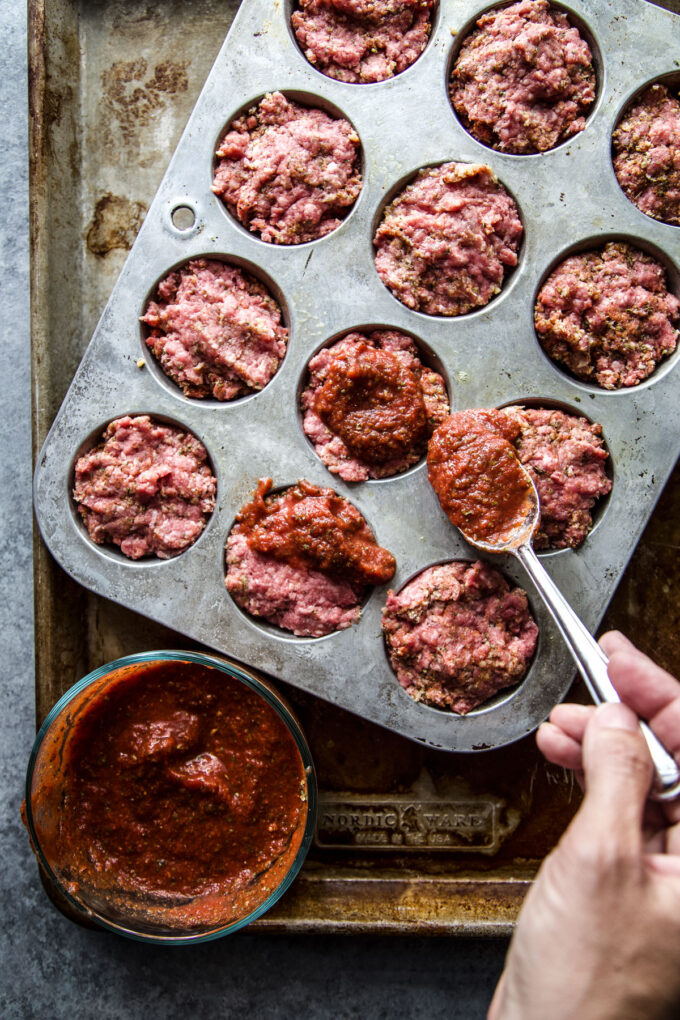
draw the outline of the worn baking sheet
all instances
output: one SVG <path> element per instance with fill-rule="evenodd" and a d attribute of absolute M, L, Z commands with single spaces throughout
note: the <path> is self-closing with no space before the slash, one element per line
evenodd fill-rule
<path fill-rule="evenodd" d="M 223 35 L 232 5 L 84 3 L 32 4 L 32 175 L 33 311 L 36 443 L 40 446 L 97 317 Z M 528 879 L 573 808 L 575 798 L 563 775 L 540 764 L 529 741 L 473 759 L 431 752 L 297 692 L 292 693 L 312 741 L 328 803 L 317 849 L 292 894 L 261 925 L 339 930 L 501 931 L 511 922 Z M 80 589 L 51 562 L 38 541 L 36 560 L 36 614 L 38 633 L 38 710 L 41 717 L 60 692 L 87 669 L 124 651 L 179 643 L 167 631 Z M 644 592 L 648 612 L 653 591 L 664 589 L 664 612 L 650 612 L 648 624 L 659 628 L 674 585 L 670 559 L 643 543 L 645 571 L 627 573 L 626 590 Z M 410 837 L 414 812 L 436 842 L 453 837 L 454 843 L 436 855 L 417 846 L 405 857 L 398 842 L 364 854 L 366 831 L 388 832 L 392 827 L 365 820 L 398 816 L 404 844 Z M 676 650 L 669 644 L 670 626 L 659 635 L 670 666 Z M 661 519 L 652 541 L 672 542 Z M 345 811 L 355 835 L 337 821 Z M 350 838 L 356 849 L 336 849 Z M 628 628 L 627 605 L 618 608 Z"/>
<path fill-rule="evenodd" d="M 80 583 L 210 646 L 269 671 L 299 687 L 429 746 L 463 752 L 502 746 L 531 732 L 567 691 L 570 657 L 554 623 L 529 586 L 529 600 L 540 630 L 537 650 L 524 682 L 463 717 L 414 702 L 395 680 L 381 638 L 381 615 L 387 586 L 372 591 L 355 626 L 320 639 L 296 639 L 243 613 L 224 590 L 224 543 L 235 516 L 259 476 L 274 474 L 276 485 L 290 484 L 303 477 L 323 486 L 330 478 L 301 431 L 296 397 L 309 358 L 327 338 L 369 323 L 415 332 L 443 367 L 454 407 L 495 406 L 533 398 L 584 411 L 602 424 L 613 464 L 614 486 L 598 524 L 580 549 L 546 555 L 546 566 L 589 627 L 596 626 L 675 459 L 680 443 L 680 409 L 676 397 L 678 356 L 673 356 L 634 391 L 607 393 L 569 379 L 547 360 L 532 335 L 534 292 L 558 254 L 618 236 L 653 250 L 666 262 L 671 286 L 680 293 L 678 229 L 645 218 L 623 197 L 611 170 L 609 140 L 620 106 L 645 80 L 631 52 L 644 59 L 645 78 L 672 72 L 671 54 L 662 45 L 671 16 L 638 0 L 619 0 L 620 21 L 592 0 L 574 5 L 599 50 L 599 98 L 585 131 L 570 144 L 529 160 L 490 152 L 470 138 L 452 116 L 444 77 L 455 28 L 462 28 L 479 10 L 478 0 L 441 0 L 429 46 L 414 66 L 391 81 L 363 88 L 332 81 L 311 68 L 290 38 L 287 6 L 252 0 L 238 12 L 39 457 L 35 478 L 36 513 L 43 538 L 63 567 Z M 395 301 L 376 276 L 371 241 L 381 205 L 418 167 L 451 159 L 488 162 L 515 197 L 526 227 L 519 262 L 499 296 L 485 308 L 453 320 L 416 314 Z M 362 141 L 364 187 L 343 225 L 318 242 L 288 247 L 262 243 L 230 217 L 210 189 L 215 142 L 236 113 L 275 87 L 346 114 Z M 70 500 L 72 461 L 111 418 L 148 411 L 190 429 L 207 446 L 218 480 L 217 507 L 199 541 L 173 560 L 133 561 L 90 540 Z M 203 254 L 224 256 L 265 275 L 282 302 L 291 333 L 287 356 L 273 380 L 260 394 L 227 404 L 187 399 L 165 378 L 145 351 L 138 323 L 151 289 L 174 265 Z M 397 556 L 396 589 L 433 562 L 475 556 L 439 509 L 422 465 L 398 477 L 357 486 L 332 478 L 333 487 L 360 508 L 380 541 Z M 176 229 L 172 211 L 187 205 L 195 211 L 193 227 Z M 167 68 L 150 79 L 154 89 L 175 85 L 182 75 Z M 499 565 L 517 584 L 525 581 L 522 570 L 509 557 Z M 104 151 L 118 148 L 103 123 L 99 141 Z"/>

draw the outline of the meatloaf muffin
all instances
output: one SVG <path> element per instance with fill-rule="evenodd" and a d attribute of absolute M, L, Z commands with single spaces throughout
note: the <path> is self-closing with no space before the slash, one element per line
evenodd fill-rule
<path fill-rule="evenodd" d="M 518 683 L 525 675 L 535 649 L 538 630 L 529 610 L 525 592 L 519 588 L 512 588 L 500 573 L 483 562 L 456 561 L 426 569 L 396 594 L 390 590 L 383 614 L 383 629 L 390 661 L 400 683 L 411 697 L 432 707 L 465 714 L 485 702 L 500 690 Z"/>
<path fill-rule="evenodd" d="M 375 330 L 370 333 L 352 332 L 330 346 L 322 349 L 308 364 L 309 380 L 301 398 L 304 430 L 324 464 L 346 481 L 359 481 L 390 476 L 401 472 L 422 458 L 431 432 L 449 414 L 449 402 L 443 377 L 420 362 L 416 344 L 409 336 L 394 330 Z"/>
<path fill-rule="evenodd" d="M 614 169 L 620 185 L 627 196 L 641 211 L 654 218 L 670 224 L 680 225 L 680 100 L 663 85 L 657 84 L 650 87 L 629 106 L 613 134 Z"/>
<path fill-rule="evenodd" d="M 74 498 L 90 536 L 96 544 L 113 543 L 128 557 L 135 560 L 152 553 L 164 560 L 182 553 L 198 538 L 215 506 L 216 480 L 209 465 L 205 447 L 194 435 L 179 428 L 158 423 L 147 416 L 124 417 L 111 421 L 103 435 L 103 442 L 76 461 Z"/>
<path fill-rule="evenodd" d="M 291 20 L 296 37 L 307 59 L 320 71 L 330 77 L 344 82 L 357 83 L 379 82 L 392 77 L 409 67 L 422 53 L 430 36 L 432 12 L 436 0 L 299 0 L 298 8 L 293 14 Z"/>
<path fill-rule="evenodd" d="M 195 259 L 162 279 L 141 320 L 150 328 L 146 342 L 167 376 L 179 386 L 187 397 L 212 397 L 225 401 L 262 389 L 275 374 L 286 351 L 288 331 L 281 323 L 281 308 L 261 283 L 238 268 L 213 259 Z"/>
<path fill-rule="evenodd" d="M 452 103 L 467 130 L 481 142 L 503 152 L 518 154 L 540 153 L 552 148 L 585 128 L 585 115 L 595 100 L 595 75 L 589 46 L 564 14 L 550 7 L 547 0 L 525 0 L 487 13 L 478 20 L 476 30 L 465 40 L 453 70 L 450 86 Z"/>
<path fill-rule="evenodd" d="M 224 202 L 229 210 L 244 226 L 267 242 L 288 245 L 312 241 L 325 236 L 338 226 L 358 197 L 361 187 L 359 139 L 349 121 L 288 100 L 278 91 L 268 95 L 232 124 L 217 150 L 218 161 L 212 189 Z"/>
<path fill-rule="evenodd" d="M 516 204 L 488 166 L 452 162 L 420 171 L 414 180 L 388 205 L 374 238 L 376 268 L 384 284 L 407 307 L 432 315 L 456 316 L 485 305 L 500 291 L 506 269 L 516 266 L 522 227 Z"/>
<path fill-rule="evenodd" d="M 636 385 L 652 373 L 662 358 L 672 352 L 677 345 L 678 331 L 674 326 L 680 307 L 678 299 L 668 292 L 665 271 L 656 259 L 625 243 L 613 242 L 600 249 L 567 258 L 550 275 L 539 293 L 535 309 L 535 324 L 540 343 L 551 358 L 561 363 L 580 379 L 596 383 L 608 390 Z"/>
<path fill-rule="evenodd" d="M 361 602 L 369 586 L 384 583 L 394 575 L 395 560 L 387 550 L 378 545 L 364 518 L 355 507 L 330 489 L 317 487 L 304 480 L 280 493 L 270 495 L 272 479 L 262 479 L 251 502 L 242 508 L 230 533 L 226 548 L 227 571 L 226 586 L 237 604 L 249 612 L 299 636 L 318 637 L 348 627 L 359 619 Z"/>
<path fill-rule="evenodd" d="M 582 417 L 544 408 L 513 408 L 505 409 L 519 426 L 519 434 L 514 442 L 520 461 L 529 471 L 539 494 L 541 512 L 538 528 L 534 535 L 533 544 L 536 549 L 559 549 L 580 546 L 593 525 L 592 511 L 597 501 L 611 491 L 612 483 L 606 472 L 608 453 L 602 438 L 602 427 Z"/>

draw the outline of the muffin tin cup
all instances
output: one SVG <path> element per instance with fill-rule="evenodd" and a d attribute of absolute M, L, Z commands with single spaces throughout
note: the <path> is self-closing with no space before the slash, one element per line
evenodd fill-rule
<path fill-rule="evenodd" d="M 407 309 L 415 319 L 425 322 L 431 318 L 449 320 L 480 314 L 507 294 L 521 266 L 525 250 L 526 234 L 526 223 L 520 203 L 516 195 L 496 173 L 496 185 L 501 195 L 504 194 L 514 203 L 516 214 L 522 226 L 522 232 L 518 240 L 516 250 L 516 265 L 502 265 L 502 278 L 495 293 L 492 293 L 485 304 L 477 305 L 458 315 L 445 315 L 410 308 L 402 300 L 382 279 L 374 262 L 376 277 L 393 299 Z M 374 216 L 371 241 L 371 253 L 375 259 L 376 249 L 374 240 L 390 206 L 407 192 L 410 186 L 416 184 L 421 173 L 435 170 L 444 164 L 452 162 L 465 165 L 476 164 L 490 165 L 488 161 L 480 159 L 474 160 L 453 157 L 428 165 L 418 166 L 404 176 L 392 186 L 384 197 Z"/>
<path fill-rule="evenodd" d="M 621 232 L 611 232 L 586 237 L 562 250 L 554 257 L 539 279 L 533 299 L 533 307 L 536 311 L 540 292 L 554 272 L 560 268 L 565 261 L 574 256 L 602 253 L 608 243 L 622 243 L 654 259 L 664 271 L 667 291 L 680 300 L 680 271 L 678 260 L 680 245 L 670 246 L 675 255 L 674 259 L 669 256 L 669 245 L 664 249 L 649 241 L 643 233 L 639 232 L 635 235 Z M 534 321 L 534 335 L 541 354 L 556 370 L 565 376 L 584 392 L 613 395 L 629 393 L 633 390 L 639 390 L 653 383 L 673 368 L 680 354 L 680 342 L 674 351 L 661 357 L 652 373 L 637 383 L 635 387 L 620 386 L 612 389 L 606 389 L 594 380 L 588 380 L 578 377 L 562 362 L 548 354 L 542 343 L 541 337 Z"/>
<path fill-rule="evenodd" d="M 583 418 L 591 425 L 598 423 L 588 416 L 586 409 L 578 407 L 574 404 L 569 405 L 553 400 L 533 396 L 529 398 L 519 397 L 515 400 L 504 403 L 498 410 L 504 410 L 511 407 L 521 407 L 526 409 L 537 410 L 560 411 L 568 415 Z M 607 439 L 603 432 L 600 438 L 607 453 L 607 458 L 604 463 L 605 474 L 613 486 L 607 494 L 597 497 L 591 509 L 592 525 L 585 541 L 589 540 L 608 510 L 615 481 L 615 467 Z M 540 558 L 558 555 L 571 551 L 570 547 L 550 547 L 534 550 Z"/>
<path fill-rule="evenodd" d="M 257 109 L 267 93 L 281 92 L 290 103 L 298 105 L 305 110 L 322 112 L 333 120 L 348 121 L 352 129 L 358 134 L 356 127 L 339 106 L 325 98 L 317 92 L 310 92 L 305 90 L 284 88 L 276 86 L 267 88 L 264 92 L 249 99 L 228 117 L 215 142 L 213 149 L 213 178 L 222 160 L 217 155 L 217 151 L 226 136 L 232 129 L 235 121 L 242 118 L 251 111 Z M 223 197 L 216 195 L 225 214 L 231 218 L 236 226 L 248 236 L 257 239 L 264 245 L 272 245 L 283 248 L 307 248 L 324 240 L 329 234 L 299 243 L 277 243 L 263 240 L 260 231 L 253 231 L 237 217 Z M 361 199 L 361 190 L 353 203 L 337 214 L 341 225 L 351 216 Z M 365 162 L 360 135 L 357 151 L 359 169 L 363 179 L 365 175 Z M 328 233 L 333 233 L 337 227 Z"/>
<path fill-rule="evenodd" d="M 596 35 L 591 26 L 585 9 L 581 12 L 575 7 L 550 0 L 550 7 L 568 18 L 571 27 L 576 28 L 590 49 L 595 77 L 595 97 L 593 102 L 583 115 L 587 125 L 598 109 L 603 91 L 605 76 L 605 66 Z M 518 0 L 506 0 L 500 3 L 491 3 L 476 10 L 468 22 L 461 31 L 457 32 L 446 63 L 446 84 L 450 91 L 452 76 L 464 45 L 477 30 L 477 24 L 480 17 L 504 10 L 518 2 Z M 541 153 L 505 153 L 523 159 L 545 155 L 571 143 L 577 135 L 562 141 Z M 480 141 L 464 126 L 463 119 L 450 99 L 451 109 L 457 123 L 476 141 L 491 151 L 499 151 L 489 144 Z"/>
<path fill-rule="evenodd" d="M 214 397 L 192 397 L 185 394 L 179 384 L 165 372 L 160 361 L 153 353 L 146 342 L 153 330 L 142 320 L 151 303 L 157 300 L 159 287 L 171 273 L 187 269 L 190 261 L 208 259 L 241 271 L 247 279 L 250 278 L 263 286 L 271 299 L 276 302 L 280 315 L 280 325 L 288 330 L 287 338 L 290 342 L 290 314 L 280 288 L 256 263 L 222 253 L 211 252 L 207 255 L 197 253 L 189 259 L 170 266 L 153 284 L 140 307 L 138 324 L 139 332 L 139 356 L 161 385 L 167 388 L 169 392 L 186 402 L 197 401 L 204 405 L 219 408 L 233 403 L 251 399 L 262 390 L 251 390 L 229 400 L 220 400 Z M 191 210 L 190 205 L 178 205 L 178 211 Z M 275 372 L 273 378 L 286 357 L 287 347 Z"/>
<path fill-rule="evenodd" d="M 303 47 L 297 38 L 291 22 L 291 16 L 301 8 L 298 0 L 284 0 L 285 16 L 290 38 L 299 56 L 315 71 L 317 75 L 325 78 L 329 77 L 325 72 L 307 60 Z M 430 36 L 422 53 L 407 67 L 392 77 L 396 77 L 409 72 L 420 59 L 432 43 L 433 39 L 437 34 L 440 19 L 441 9 L 440 0 L 436 0 L 431 10 L 430 25 Z M 364 88 L 380 86 L 384 82 L 345 82 L 345 87 L 350 86 Z"/>
<path fill-rule="evenodd" d="M 620 125 L 622 120 L 628 115 L 632 106 L 639 102 L 644 92 L 656 85 L 664 86 L 673 98 L 680 98 L 680 70 L 677 70 L 677 62 L 669 52 L 667 66 L 676 68 L 660 74 L 635 87 L 631 94 L 625 97 L 617 114 L 613 127 L 613 131 Z M 672 230 L 680 230 L 680 224 L 672 223 L 666 220 L 659 220 L 638 208 L 634 201 L 628 197 L 618 181 L 614 167 L 615 150 L 612 137 L 611 152 L 611 172 L 625 199 L 631 203 L 637 211 L 641 230 L 645 229 L 645 221 L 651 219 L 666 226 Z"/>
<path fill-rule="evenodd" d="M 477 557 L 441 511 L 422 464 L 385 484 L 346 483 L 326 470 L 300 429 L 297 392 L 310 356 L 329 339 L 365 323 L 381 323 L 417 335 L 443 366 L 454 408 L 495 407 L 523 398 L 566 406 L 601 424 L 616 468 L 616 484 L 598 526 L 579 549 L 546 558 L 547 569 L 591 630 L 596 628 L 677 456 L 680 440 L 676 357 L 644 385 L 616 395 L 584 387 L 555 368 L 538 348 L 533 326 L 533 300 L 547 267 L 561 253 L 589 238 L 638 237 L 680 265 L 679 232 L 641 215 L 624 197 L 611 172 L 610 135 L 624 101 L 646 81 L 668 72 L 668 43 L 676 26 L 674 16 L 641 0 L 619 0 L 616 19 L 595 0 L 569 4 L 596 38 L 604 65 L 599 102 L 584 131 L 564 146 L 529 161 L 494 152 L 474 141 L 452 116 L 444 74 L 453 36 L 487 5 L 469 0 L 443 0 L 430 45 L 407 73 L 364 89 L 325 78 L 304 61 L 289 34 L 284 6 L 255 0 L 241 6 L 37 462 L 35 478 L 35 510 L 44 541 L 65 570 L 86 587 L 210 646 L 426 745 L 466 753 L 507 744 L 534 730 L 567 691 L 575 671 L 568 652 L 520 566 L 500 556 L 488 560 L 526 591 L 540 630 L 539 647 L 526 678 L 508 698 L 464 718 L 414 703 L 397 683 L 384 650 L 380 617 L 389 586 L 373 588 L 357 625 L 324 638 L 305 641 L 265 631 L 236 606 L 224 587 L 224 547 L 231 523 L 261 477 L 271 476 L 276 487 L 302 477 L 349 498 L 398 560 L 393 589 L 434 562 Z M 519 203 L 525 227 L 523 256 L 509 283 L 486 309 L 449 319 L 421 315 L 401 305 L 380 282 L 373 263 L 372 236 L 376 214 L 393 188 L 418 167 L 452 160 L 487 163 Z M 355 127 L 363 145 L 363 191 L 351 215 L 327 237 L 303 246 L 268 246 L 236 224 L 210 189 L 215 142 L 233 112 L 258 95 L 275 90 L 312 96 L 341 110 Z M 174 560 L 163 562 L 161 575 L 92 545 L 73 513 L 68 488 L 69 468 L 81 443 L 105 422 L 129 412 L 133 407 L 180 423 L 206 443 L 218 478 L 217 506 L 200 540 Z M 182 398 L 145 366 L 140 368 L 140 313 L 155 282 L 176 265 L 200 254 L 256 266 L 278 287 L 289 316 L 290 339 L 286 357 L 269 385 L 253 398 L 220 406 Z M 179 206 L 193 211 L 194 223 L 179 230 L 171 217 Z"/>
<path fill-rule="evenodd" d="M 352 328 L 344 330 L 328 339 L 311 353 L 304 370 L 298 381 L 296 397 L 300 430 L 310 448 L 321 462 L 321 458 L 316 450 L 310 437 L 304 431 L 305 412 L 302 407 L 302 397 L 310 383 L 309 362 L 323 350 L 334 346 L 350 334 L 356 333 L 367 336 L 375 332 L 394 332 L 395 328 L 383 322 L 382 324 L 360 324 Z M 439 374 L 444 382 L 450 411 L 456 410 L 451 405 L 451 383 L 446 370 L 441 361 L 419 336 L 412 332 L 396 330 L 412 340 L 416 348 L 417 356 L 423 367 Z M 381 484 L 403 476 L 425 463 L 426 451 L 420 458 L 402 471 L 376 478 L 368 478 L 362 482 L 349 482 L 353 486 L 367 484 Z M 331 478 L 340 476 L 334 472 L 330 472 Z"/>

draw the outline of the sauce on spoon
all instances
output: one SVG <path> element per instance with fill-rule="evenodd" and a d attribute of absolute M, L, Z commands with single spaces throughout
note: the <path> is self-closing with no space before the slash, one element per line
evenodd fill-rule
<path fill-rule="evenodd" d="M 428 477 L 444 511 L 455 526 L 474 542 L 496 545 L 510 541 L 515 533 L 523 527 L 535 509 L 535 494 L 531 480 L 519 460 L 512 442 L 520 432 L 518 424 L 502 411 L 479 409 L 458 412 L 448 417 L 433 434 L 428 447 Z"/>

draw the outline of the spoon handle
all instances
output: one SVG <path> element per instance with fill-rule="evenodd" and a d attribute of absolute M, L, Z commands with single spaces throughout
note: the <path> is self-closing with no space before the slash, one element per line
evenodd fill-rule
<path fill-rule="evenodd" d="M 595 703 L 620 701 L 619 695 L 610 680 L 607 672 L 608 658 L 559 590 L 544 568 L 530 545 L 525 543 L 517 548 L 515 554 L 528 572 L 562 634 Z M 650 796 L 657 800 L 670 800 L 680 794 L 680 770 L 675 760 L 644 721 L 640 725 L 655 767 L 656 777 Z"/>

